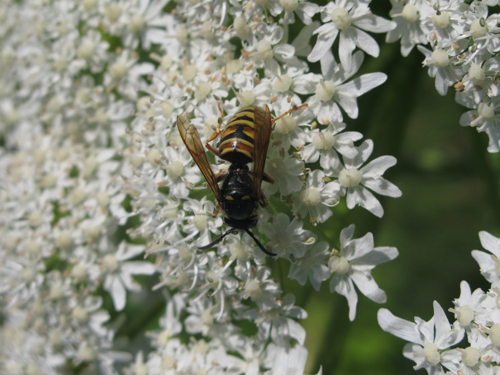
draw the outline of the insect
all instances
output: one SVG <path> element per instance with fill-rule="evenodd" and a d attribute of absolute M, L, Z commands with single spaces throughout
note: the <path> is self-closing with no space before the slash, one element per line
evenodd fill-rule
<path fill-rule="evenodd" d="M 197 129 L 182 116 L 177 116 L 177 124 L 182 140 L 204 176 L 208 185 L 213 191 L 217 201 L 214 217 L 222 210 L 224 217 L 224 221 L 230 228 L 215 240 L 207 245 L 197 248 L 204 250 L 214 246 L 230 234 L 236 234 L 240 230 L 244 230 L 255 242 L 264 253 L 270 256 L 276 255 L 265 248 L 249 229 L 255 227 L 258 222 L 257 212 L 259 205 L 263 207 L 267 206 L 268 202 L 261 188 L 261 184 L 263 180 L 269 183 L 274 183 L 273 179 L 264 172 L 265 162 L 273 124 L 286 115 L 308 105 L 304 104 L 288 111 L 272 120 L 268 105 L 248 107 L 239 110 L 230 120 L 225 128 L 220 131 L 221 121 L 214 133 L 206 142 L 205 147 L 220 158 L 231 163 L 228 171 L 216 176 L 211 167 Z M 217 149 L 208 144 L 220 135 L 220 141 Z M 247 165 L 253 161 L 253 168 L 251 172 Z M 223 121 L 223 111 L 218 103 L 220 113 Z M 223 186 L 218 187 L 221 181 Z"/>

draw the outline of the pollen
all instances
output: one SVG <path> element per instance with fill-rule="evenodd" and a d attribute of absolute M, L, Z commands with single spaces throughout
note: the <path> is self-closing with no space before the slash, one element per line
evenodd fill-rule
<path fill-rule="evenodd" d="M 358 186 L 361 181 L 362 176 L 360 172 L 356 169 L 352 168 L 342 170 L 339 174 L 339 182 L 342 186 L 347 188 L 349 187 L 353 187 Z"/>
<path fill-rule="evenodd" d="M 319 84 L 317 85 L 316 92 L 315 92 L 317 96 L 320 101 L 325 102 L 330 101 L 333 97 L 336 91 L 336 86 L 333 82 L 329 81 L 325 81 L 321 80 Z"/>
<path fill-rule="evenodd" d="M 424 346 L 424 350 L 423 353 L 428 363 L 432 366 L 436 366 L 440 361 L 440 354 L 439 354 L 437 345 L 434 343 L 428 343 Z"/>
<path fill-rule="evenodd" d="M 251 280 L 246 284 L 245 289 L 245 291 L 248 296 L 253 299 L 258 299 L 262 297 L 263 293 L 259 283 L 255 280 Z"/>
<path fill-rule="evenodd" d="M 409 3 L 404 6 L 402 13 L 403 18 L 409 22 L 412 22 L 410 23 L 416 22 L 419 18 L 419 12 L 418 8 L 413 4 Z"/>
<path fill-rule="evenodd" d="M 318 150 L 327 150 L 332 148 L 335 143 L 335 139 L 332 133 L 328 132 L 319 132 L 319 133 L 315 135 L 312 141 L 313 146 Z"/>
<path fill-rule="evenodd" d="M 270 43 L 266 40 L 262 40 L 258 42 L 257 46 L 257 50 L 261 55 L 263 59 L 267 61 L 272 59 L 274 55 L 272 47 Z"/>
<path fill-rule="evenodd" d="M 136 15 L 133 15 L 128 26 L 130 31 L 137 33 L 141 32 L 144 28 L 145 24 L 145 20 L 143 16 L 139 14 L 134 14 Z"/>
<path fill-rule="evenodd" d="M 438 49 L 434 51 L 433 51 L 431 57 L 432 55 L 431 61 L 434 65 L 440 68 L 448 67 L 449 63 L 449 59 L 448 54 L 447 52 L 443 50 Z"/>
<path fill-rule="evenodd" d="M 312 188 L 305 190 L 301 192 L 300 197 L 301 200 L 304 205 L 307 206 L 313 207 L 318 206 L 321 201 L 321 195 L 319 190 Z"/>
<path fill-rule="evenodd" d="M 95 48 L 94 43 L 86 41 L 88 42 L 84 42 L 78 47 L 77 52 L 77 56 L 82 59 L 87 60 L 91 58 L 94 54 Z"/>
<path fill-rule="evenodd" d="M 112 22 L 116 22 L 120 16 L 122 11 L 121 6 L 117 3 L 111 3 L 106 7 L 105 12 L 105 16 Z"/>
<path fill-rule="evenodd" d="M 349 14 L 348 10 L 342 7 L 338 7 L 333 10 L 330 16 L 332 20 L 336 27 L 340 30 L 344 30 L 350 27 L 352 23 L 352 18 Z"/>
<path fill-rule="evenodd" d="M 103 261 L 103 265 L 104 269 L 108 272 L 113 272 L 117 270 L 119 266 L 119 262 L 115 255 L 109 254 L 108 254 L 104 257 Z"/>
<path fill-rule="evenodd" d="M 435 27 L 439 29 L 441 29 L 445 28 L 449 25 L 450 19 L 450 14 L 447 12 L 441 12 L 437 13 L 438 12 L 434 13 L 432 17 L 432 21 Z"/>
<path fill-rule="evenodd" d="M 255 101 L 255 95 L 250 91 L 244 91 L 238 95 L 239 103 L 240 101 L 240 106 L 243 107 L 251 106 Z"/>
<path fill-rule="evenodd" d="M 495 113 L 493 108 L 489 106 L 485 103 L 480 103 L 478 106 L 478 113 L 484 120 L 488 121 L 492 121 L 495 117 Z"/>
<path fill-rule="evenodd" d="M 195 91 L 195 92 L 194 96 L 196 100 L 200 101 L 205 99 L 210 93 L 211 91 L 211 87 L 210 83 L 206 82 L 202 83 L 201 83 Z"/>
<path fill-rule="evenodd" d="M 297 8 L 299 3 L 298 0 L 280 0 L 280 5 L 281 5 L 288 11 L 295 11 Z"/>
<path fill-rule="evenodd" d="M 182 175 L 184 171 L 184 167 L 181 161 L 176 160 L 169 164 L 170 165 L 166 168 L 167 174 L 167 176 L 172 180 L 174 180 L 178 178 Z"/>
<path fill-rule="evenodd" d="M 199 214 L 201 215 L 195 215 L 193 222 L 194 225 L 198 231 L 202 231 L 208 228 L 208 221 L 209 217 L 208 216 L 204 214 Z"/>
<path fill-rule="evenodd" d="M 109 71 L 113 79 L 118 80 L 119 80 L 126 74 L 127 70 L 127 65 L 123 62 L 116 62 L 109 67 Z"/>
<path fill-rule="evenodd" d="M 285 74 L 286 75 L 278 76 L 274 82 L 273 86 L 276 91 L 281 93 L 284 92 L 288 91 L 290 88 L 292 83 L 292 79 L 289 75 Z"/>

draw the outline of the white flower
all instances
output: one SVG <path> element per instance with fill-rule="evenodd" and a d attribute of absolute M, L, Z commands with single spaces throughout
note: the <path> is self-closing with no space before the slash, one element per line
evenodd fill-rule
<path fill-rule="evenodd" d="M 500 287 L 500 240 L 489 233 L 485 231 L 481 231 L 479 234 L 482 246 L 492 254 L 490 254 L 483 251 L 475 250 L 472 251 L 472 255 L 479 265 L 481 273 L 487 281 L 491 283 L 493 287 Z"/>
<path fill-rule="evenodd" d="M 374 241 L 372 233 L 367 233 L 364 237 L 352 240 L 353 233 L 356 226 L 352 225 L 343 229 L 340 235 L 341 248 L 339 252 L 332 254 L 328 264 L 329 269 L 334 275 L 330 283 L 330 291 L 339 293 L 347 298 L 349 307 L 349 320 L 354 320 L 356 313 L 356 307 L 358 299 L 354 286 L 354 283 L 364 295 L 375 302 L 383 304 L 386 300 L 386 295 L 384 291 L 379 288 L 371 274 L 371 270 L 379 264 L 395 259 L 398 255 L 397 249 L 392 247 L 374 247 Z"/>
<path fill-rule="evenodd" d="M 167 183 L 171 195 L 178 198 L 187 197 L 189 193 L 188 184 L 192 187 L 193 185 L 201 180 L 199 168 L 195 165 L 192 165 L 192 158 L 185 147 L 180 148 L 176 150 L 168 146 L 165 150 Z"/>
<path fill-rule="evenodd" d="M 448 349 L 462 341 L 464 334 L 464 330 L 451 327 L 449 322 L 441 306 L 436 301 L 433 303 L 434 311 L 434 317 L 426 322 L 416 316 L 414 323 L 396 317 L 386 309 L 380 309 L 378 313 L 378 321 L 383 330 L 410 342 L 404 349 L 404 356 L 416 362 L 415 369 L 425 368 L 429 375 L 444 375 L 444 371 L 443 367 L 450 369 L 454 369 L 461 360 L 461 354 L 455 349 Z"/>
<path fill-rule="evenodd" d="M 264 184 L 263 189 L 266 195 L 269 196 L 279 191 L 282 196 L 286 196 L 292 193 L 300 190 L 303 184 L 299 177 L 302 173 L 302 169 L 304 165 L 302 161 L 294 157 L 287 156 L 286 158 L 280 157 L 278 153 L 272 153 L 267 162 L 265 168 L 266 173 L 274 179 L 274 184 Z"/>
<path fill-rule="evenodd" d="M 127 47 L 136 48 L 140 40 L 143 48 L 148 49 L 151 47 L 151 43 L 158 43 L 163 41 L 167 33 L 163 30 L 163 25 L 160 13 L 168 0 L 146 0 L 144 1 L 139 1 L 136 6 L 130 6 L 127 10 L 128 19 L 126 20 L 127 32 L 123 37 L 124 43 Z"/>
<path fill-rule="evenodd" d="M 293 213 L 303 218 L 307 217 L 309 215 L 312 223 L 320 223 L 324 222 L 333 215 L 331 208 L 337 204 L 338 204 L 339 192 L 340 186 L 335 182 L 324 183 L 325 172 L 319 170 L 315 170 L 309 174 L 306 180 L 306 184 L 304 189 L 298 193 L 296 193 L 293 202 Z"/>
<path fill-rule="evenodd" d="M 397 25 L 393 30 L 388 31 L 386 38 L 387 42 L 391 43 L 401 39 L 401 53 L 405 58 L 411 52 L 415 45 L 422 44 L 427 44 L 427 35 L 429 31 L 426 23 L 422 21 L 422 11 L 431 7 L 424 0 L 412 0 L 403 3 L 397 0 L 390 0 L 392 7 L 390 14 L 391 18 L 393 18 Z"/>
<path fill-rule="evenodd" d="M 145 275 L 150 275 L 156 272 L 156 268 L 152 263 L 144 261 L 126 261 L 144 252 L 144 246 L 133 245 L 122 242 L 119 246 L 116 254 L 109 253 L 102 258 L 102 268 L 105 275 L 104 284 L 104 289 L 110 293 L 113 300 L 114 306 L 116 311 L 120 311 L 125 307 L 126 299 L 126 289 L 130 291 L 141 291 L 141 285 L 133 280 L 132 275 L 140 274 Z"/>
<path fill-rule="evenodd" d="M 466 111 L 460 118 L 460 124 L 463 126 L 471 126 L 476 127 L 478 132 L 483 132 L 487 133 L 489 137 L 488 152 L 495 153 L 500 151 L 500 115 L 497 113 L 500 108 L 500 101 L 498 99 L 490 103 L 480 102 L 476 110 Z"/>
<path fill-rule="evenodd" d="M 291 294 L 286 294 L 280 301 L 280 306 L 270 310 L 262 312 L 253 309 L 242 314 L 243 317 L 254 320 L 262 337 L 271 337 L 274 343 L 286 343 L 290 339 L 294 339 L 302 346 L 305 342 L 306 333 L 304 329 L 296 320 L 307 318 L 307 312 L 301 308 L 295 305 L 295 297 Z"/>
<path fill-rule="evenodd" d="M 303 126 L 310 126 L 315 116 L 313 112 L 307 109 L 303 109 L 296 112 L 293 112 L 280 119 L 275 122 L 272 137 L 273 141 L 271 143 L 285 150 L 285 151 L 289 150 L 291 146 L 298 148 L 306 143 L 306 135 L 302 127 Z M 290 103 L 288 102 L 288 98 L 283 97 L 281 100 L 279 100 L 273 104 L 273 108 L 278 115 L 285 112 L 290 109 Z"/>
<path fill-rule="evenodd" d="M 316 79 L 317 84 L 315 94 L 307 100 L 310 109 L 314 112 L 320 123 L 325 124 L 332 122 L 340 123 L 344 120 L 339 107 L 339 104 L 350 118 L 358 118 L 358 113 L 357 98 L 363 94 L 380 85 L 386 81 L 387 77 L 384 73 L 373 73 L 365 74 L 350 81 L 345 82 L 350 78 L 359 70 L 364 58 L 364 54 L 360 51 L 356 52 L 353 56 L 351 65 L 347 68 L 342 64 L 337 64 L 334 59 L 331 51 L 327 51 L 321 59 L 321 69 L 323 77 L 318 80 Z"/>
<path fill-rule="evenodd" d="M 327 242 L 322 241 L 316 244 L 307 250 L 303 256 L 290 266 L 289 277 L 298 281 L 300 285 L 305 285 L 308 277 L 315 290 L 319 291 L 321 283 L 330 277 L 331 273 L 328 267 L 326 266 L 329 254 L 329 247 Z"/>
<path fill-rule="evenodd" d="M 324 24 L 315 30 L 313 34 L 318 34 L 318 38 L 316 44 L 308 57 L 309 61 L 314 62 L 319 61 L 330 49 L 338 34 L 340 33 L 339 52 L 340 60 L 343 66 L 348 70 L 351 64 L 352 53 L 357 46 L 371 56 L 378 57 L 380 51 L 377 42 L 368 34 L 361 30 L 362 29 L 372 32 L 380 33 L 389 31 L 397 27 L 394 22 L 372 14 L 367 2 L 361 2 L 350 0 L 337 0 L 329 2 L 322 12 L 322 20 Z"/>
<path fill-rule="evenodd" d="M 279 286 L 274 280 L 270 278 L 271 274 L 269 269 L 265 267 L 261 267 L 256 273 L 251 275 L 248 279 L 244 280 L 244 285 L 240 294 L 241 298 L 246 299 L 250 298 L 252 301 L 256 302 L 260 309 L 265 312 L 271 309 L 279 308 L 279 304 L 277 298 L 281 293 Z"/>
<path fill-rule="evenodd" d="M 101 71 L 107 58 L 107 51 L 109 47 L 109 43 L 101 40 L 101 34 L 95 30 L 89 30 L 81 39 L 78 43 L 76 54 L 80 63 L 92 70 L 92 72 L 96 73 Z"/>
<path fill-rule="evenodd" d="M 454 304 L 455 306 L 452 311 L 461 327 L 469 329 L 477 328 L 477 324 L 481 324 L 486 325 L 488 322 L 488 314 L 482 304 L 488 296 L 480 289 L 476 289 L 472 294 L 469 285 L 466 281 L 462 281 L 460 285 L 461 293 L 459 298 L 454 300 Z"/>
<path fill-rule="evenodd" d="M 292 24 L 295 22 L 294 11 L 297 15 L 305 25 L 310 25 L 312 22 L 312 18 L 315 14 L 319 12 L 320 7 L 316 4 L 301 0 L 279 0 L 285 11 L 284 18 L 280 21 L 286 24 Z"/>
<path fill-rule="evenodd" d="M 275 356 L 273 365 L 272 370 L 272 375 L 303 375 L 308 353 L 307 349 L 303 346 L 299 345 L 295 345 L 293 348 L 285 347 L 279 347 Z M 321 375 L 321 368 L 317 375 Z"/>
<path fill-rule="evenodd" d="M 380 203 L 367 188 L 372 190 L 379 194 L 392 197 L 399 197 L 403 194 L 398 187 L 383 178 L 382 175 L 388 168 L 396 164 L 396 158 L 389 156 L 382 156 L 373 160 L 365 166 L 361 167 L 363 163 L 367 161 L 373 150 L 373 141 L 367 139 L 358 149 L 358 155 L 352 159 L 344 156 L 344 166 L 341 164 L 339 169 L 333 171 L 331 174 L 339 179 L 334 182 L 339 184 L 339 196 L 343 196 L 347 193 L 347 205 L 350 210 L 358 204 L 378 217 L 383 217 L 384 211 Z"/>
<path fill-rule="evenodd" d="M 462 79 L 462 75 L 461 69 L 455 65 L 453 54 L 456 52 L 449 48 L 435 48 L 433 52 L 424 47 L 419 45 L 417 48 L 425 57 L 423 65 L 429 67 L 428 72 L 429 76 L 435 78 L 435 87 L 440 95 L 446 95 L 449 86 L 451 86 Z"/>
<path fill-rule="evenodd" d="M 307 163 L 314 163 L 320 160 L 320 165 L 326 172 L 330 169 L 337 169 L 340 165 L 339 153 L 349 158 L 354 158 L 358 152 L 354 146 L 354 142 L 362 138 L 362 134 L 358 132 L 342 132 L 346 126 L 345 122 L 338 124 L 331 124 L 324 130 L 316 129 L 306 132 L 306 138 L 309 144 L 304 147 L 302 152 L 303 160 Z"/>
<path fill-rule="evenodd" d="M 188 199 L 184 204 L 184 210 L 187 212 L 191 212 L 194 214 L 185 218 L 189 219 L 188 223 L 182 226 L 183 231 L 188 234 L 183 240 L 171 243 L 171 246 L 175 246 L 181 242 L 185 242 L 193 238 L 198 234 L 198 246 L 204 246 L 211 242 L 210 236 L 210 232 L 219 235 L 221 226 L 223 221 L 220 217 L 213 218 L 213 214 L 215 209 L 214 204 L 204 196 L 200 201 L 192 199 Z"/>
<path fill-rule="evenodd" d="M 294 218 L 291 223 L 289 217 L 283 213 L 279 213 L 275 218 L 274 216 L 272 223 L 262 223 L 259 227 L 259 231 L 268 237 L 270 241 L 267 245 L 270 251 L 277 254 L 278 256 L 283 257 L 292 255 L 296 258 L 301 258 L 306 250 L 306 244 L 305 242 L 309 233 L 308 231 L 303 229 L 303 223 Z"/>

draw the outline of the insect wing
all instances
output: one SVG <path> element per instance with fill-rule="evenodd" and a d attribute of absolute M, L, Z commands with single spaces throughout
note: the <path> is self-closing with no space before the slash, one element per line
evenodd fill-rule
<path fill-rule="evenodd" d="M 254 107 L 254 120 L 255 124 L 254 133 L 254 165 L 253 170 L 254 182 L 254 190 L 257 198 L 261 203 L 262 205 L 266 206 L 267 202 L 261 189 L 261 185 L 264 172 L 265 163 L 269 144 L 272 130 L 272 124 L 270 111 L 267 105 L 265 103 L 263 107 Z"/>
<path fill-rule="evenodd" d="M 220 189 L 218 185 L 217 180 L 209 162 L 198 132 L 194 125 L 190 124 L 183 117 L 179 116 L 177 118 L 177 125 L 182 139 L 192 157 L 195 161 L 210 187 L 214 193 L 217 200 L 220 198 Z"/>

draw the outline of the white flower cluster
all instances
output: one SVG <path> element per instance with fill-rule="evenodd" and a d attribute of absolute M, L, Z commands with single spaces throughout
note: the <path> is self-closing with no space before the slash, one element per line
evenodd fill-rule
<path fill-rule="evenodd" d="M 486 232 L 480 232 L 479 237 L 483 246 L 489 253 L 483 251 L 473 250 L 472 255 L 480 265 L 481 273 L 491 284 L 491 288 L 486 292 L 480 289 L 472 292 L 467 282 L 462 280 L 461 286 L 461 296 L 454 301 L 454 307 L 448 310 L 454 314 L 456 320 L 451 325 L 443 309 L 438 303 L 434 301 L 434 316 L 427 322 L 416 316 L 415 323 L 396 317 L 386 309 L 380 309 L 378 315 L 379 324 L 386 331 L 409 342 L 404 348 L 403 352 L 404 356 L 416 362 L 415 370 L 423 368 L 430 374 L 436 375 L 453 374 L 459 375 L 468 374 L 476 374 L 493 375 L 498 374 L 500 359 L 498 348 L 500 344 L 500 279 L 498 271 L 498 267 L 500 256 L 500 239 Z M 463 344 L 464 336 L 467 342 Z"/>
<path fill-rule="evenodd" d="M 258 227 L 250 229 L 269 251 L 292 263 L 288 276 L 303 285 L 308 281 L 318 290 L 322 282 L 330 278 L 330 290 L 346 296 L 350 307 L 350 320 L 355 318 L 357 297 L 354 286 L 375 302 L 382 303 L 387 298 L 371 276 L 371 270 L 378 264 L 394 259 L 398 255 L 395 248 L 375 248 L 372 234 L 353 241 L 354 225 L 341 233 L 341 249 L 332 251 L 328 243 L 317 240 L 317 234 L 303 228 L 307 219 L 321 230 L 332 216 L 332 209 L 344 196 L 349 209 L 359 205 L 381 218 L 384 208 L 370 191 L 398 198 L 400 190 L 382 177 L 385 170 L 395 164 L 396 158 L 384 156 L 368 161 L 374 147 L 371 140 L 355 145 L 362 137 L 361 133 L 344 131 L 343 112 L 352 119 L 358 116 L 357 97 L 386 81 L 385 73 L 372 73 L 353 78 L 363 63 L 363 51 L 350 51 L 348 66 L 338 64 L 329 49 L 319 58 L 321 74 L 312 73 L 304 59 L 311 50 L 308 46 L 312 28 L 306 26 L 293 42 L 288 43 L 289 25 L 296 15 L 307 25 L 315 26 L 310 17 L 323 8 L 307 2 L 264 1 L 243 3 L 206 1 L 199 3 L 180 2 L 166 19 L 168 37 L 158 46 L 159 64 L 146 85 L 138 88 L 144 93 L 131 126 L 131 136 L 127 154 L 130 168 L 122 170 L 134 209 L 142 224 L 129 234 L 148 239 L 147 254 L 156 254 L 162 280 L 155 288 L 166 287 L 169 291 L 172 315 L 164 320 L 163 331 L 156 335 L 170 338 L 178 335 L 183 327 L 190 334 L 203 336 L 204 359 L 193 361 L 191 357 L 200 340 L 186 346 L 176 339 L 154 342 L 155 352 L 146 360 L 138 356 L 136 366 L 155 367 L 176 351 L 189 353 L 185 361 L 174 361 L 178 370 L 195 372 L 216 354 L 219 372 L 249 368 L 289 374 L 302 373 L 305 359 L 289 369 L 282 368 L 300 351 L 307 354 L 304 345 L 305 333 L 295 320 L 306 318 L 306 312 L 294 305 L 293 295 L 283 295 L 269 268 L 264 265 L 265 255 L 247 233 L 232 234 L 209 251 L 199 252 L 196 246 L 205 246 L 222 233 L 223 218 L 213 216 L 215 206 L 209 190 L 198 184 L 205 181 L 176 128 L 177 116 L 188 116 L 188 122 L 195 126 L 204 144 L 223 120 L 222 126 L 242 107 L 268 105 L 275 117 L 306 103 L 304 107 L 275 122 L 265 172 L 274 179 L 274 184 L 262 183 L 271 206 L 260 211 Z M 250 321 L 257 329 L 257 335 L 247 337 L 237 328 L 240 321 Z M 213 164 L 215 170 L 228 170 L 228 164 Z M 287 212 L 280 212 L 276 205 L 287 207 Z M 396 26 L 391 21 L 383 21 L 385 25 Z M 238 361 L 231 353 L 238 353 Z"/>
<path fill-rule="evenodd" d="M 122 187 L 123 152 L 128 138 L 126 131 L 138 97 L 136 89 L 143 76 L 153 70 L 153 64 L 138 63 L 138 44 L 146 45 L 156 36 L 153 27 L 166 1 L 70 1 L 7 1 L 0 6 L 0 299 L 2 319 L 0 330 L 0 374 L 38 374 L 75 373 L 78 368 L 93 373 L 115 374 L 113 362 L 130 360 L 130 354 L 113 350 L 114 329 L 109 325 L 110 315 L 103 302 L 104 290 L 109 292 L 116 310 L 124 310 L 127 291 L 139 291 L 143 287 L 132 278 L 134 274 L 150 275 L 156 272 L 155 264 L 141 259 L 146 245 L 127 242 L 119 229 L 130 215 L 126 208 L 126 192 Z M 120 46 L 111 49 L 111 43 Z"/>
<path fill-rule="evenodd" d="M 386 81 L 386 75 L 372 72 L 353 79 L 363 60 L 363 52 L 350 50 L 348 68 L 336 63 L 330 50 L 321 56 L 321 74 L 310 73 L 304 58 L 311 50 L 308 40 L 315 25 L 310 18 L 323 9 L 308 2 L 182 2 L 167 5 L 167 0 L 135 1 L 63 0 L 54 2 L 10 1 L 1 9 L 0 130 L 2 141 L 0 164 L 1 254 L 0 293 L 5 322 L 0 330 L 3 344 L 0 350 L 1 370 L 6 373 L 55 373 L 76 367 L 113 374 L 113 362 L 128 359 L 126 353 L 112 351 L 114 331 L 107 324 L 110 315 L 103 307 L 102 290 L 110 294 L 116 312 L 125 308 L 127 291 L 142 290 L 132 276 L 161 272 L 161 282 L 155 287 L 165 289 L 168 302 L 160 331 L 150 333 L 155 351 L 148 356 L 147 367 L 140 354 L 131 370 L 140 374 L 144 365 L 151 374 L 174 368 L 180 373 L 201 371 L 208 367 L 233 373 L 270 370 L 274 373 L 302 373 L 307 355 L 304 330 L 296 320 L 306 318 L 306 312 L 294 305 L 294 297 L 282 293 L 251 236 L 230 236 L 213 251 L 200 253 L 195 246 L 211 242 L 211 234 L 220 234 L 223 219 L 213 217 L 214 203 L 199 184 L 202 179 L 175 126 L 177 116 L 188 113 L 204 139 L 212 134 L 220 116 L 219 105 L 230 116 L 243 106 L 268 104 L 276 116 L 304 103 L 308 105 L 276 122 L 266 170 L 276 182 L 263 187 L 272 204 L 282 199 L 289 205 L 288 215 L 268 209 L 261 211 L 257 237 L 279 257 L 292 262 L 289 276 L 304 285 L 308 279 L 316 289 L 331 276 L 330 290 L 347 296 L 353 320 L 357 301 L 354 284 L 373 301 L 384 302 L 386 298 L 369 273 L 374 266 L 398 256 L 394 248 L 375 248 L 371 234 L 353 241 L 354 225 L 341 232 L 341 251 L 330 251 L 330 246 L 302 227 L 307 216 L 314 225 L 325 223 L 332 215 L 331 207 L 346 195 L 348 208 L 360 205 L 380 217 L 384 209 L 368 189 L 396 198 L 402 192 L 381 176 L 395 161 L 395 157 L 380 157 L 367 163 L 374 146 L 370 139 L 357 146 L 361 133 L 345 131 L 341 109 L 351 118 L 358 117 L 357 97 Z M 287 43 L 288 26 L 297 16 L 306 26 L 292 44 Z M 253 336 L 243 335 L 236 322 L 249 320 L 258 330 Z M 182 331 L 201 338 L 186 345 L 176 337 Z M 157 254 L 156 264 L 139 258 L 145 255 Z M 129 220 L 134 216 L 141 222 L 133 228 Z M 123 229 L 129 226 L 127 242 Z"/>
<path fill-rule="evenodd" d="M 328 278 L 330 291 L 346 296 L 353 321 L 358 297 L 354 287 L 379 304 L 387 299 L 370 274 L 375 266 L 398 256 L 395 247 L 375 247 L 372 234 L 353 240 L 354 224 L 340 232 L 340 251 L 319 238 L 318 232 L 328 228 L 335 207 L 343 198 L 349 210 L 361 206 L 379 218 L 385 213 L 374 193 L 397 198 L 402 192 L 382 176 L 397 160 L 389 155 L 369 160 L 375 144 L 358 132 L 348 131 L 344 116 L 358 118 L 357 98 L 386 81 L 385 73 L 358 74 L 366 53 L 377 58 L 380 47 L 369 33 L 388 33 L 388 41 L 402 37 L 403 55 L 415 45 L 430 42 L 433 48 L 431 75 L 436 75 L 439 91 L 462 80 L 462 99 L 480 112 L 469 116 L 474 125 L 491 136 L 490 151 L 500 150 L 496 127 L 498 52 L 496 16 L 487 17 L 487 2 L 467 4 L 457 1 L 395 3 L 394 22 L 372 14 L 367 0 L 336 0 L 322 6 L 299 0 L 200 1 L 136 0 L 26 1 L 4 0 L 0 9 L 0 291 L 3 322 L 0 331 L 0 372 L 8 374 L 51 374 L 77 372 L 116 374 L 114 362 L 129 359 L 126 353 L 113 351 L 114 332 L 102 300 L 108 293 L 117 312 L 126 307 L 127 293 L 142 290 L 134 275 L 158 275 L 168 303 L 159 330 L 149 333 L 153 350 L 145 359 L 141 353 L 128 371 L 135 374 L 184 373 L 249 373 L 302 374 L 307 356 L 304 330 L 297 321 L 308 315 L 294 304 L 294 295 L 283 294 L 253 237 L 233 232 L 207 252 L 197 250 L 223 232 L 223 218 L 213 216 L 215 203 L 175 124 L 180 115 L 199 131 L 203 143 L 242 107 L 268 105 L 274 118 L 302 106 L 274 122 L 265 170 L 275 184 L 262 183 L 270 206 L 259 211 L 259 224 L 250 231 L 271 252 L 290 264 L 289 277 L 304 286 L 308 280 L 317 291 Z M 228 165 L 213 163 L 214 173 L 228 170 Z M 468 74 L 465 78 L 449 79 L 460 69 Z M 255 327 L 253 334 L 242 333 L 245 324 Z M 179 338 L 185 333 L 193 339 L 187 343 Z M 338 35 L 338 51 L 331 51 Z"/>
<path fill-rule="evenodd" d="M 463 114 L 460 119 L 460 125 L 475 127 L 478 132 L 486 132 L 489 137 L 488 152 L 500 152 L 500 93 L 499 86 L 500 60 L 498 56 L 500 49 L 500 15 L 496 13 L 489 15 L 489 7 L 498 5 L 498 0 L 475 1 L 447 0 L 411 0 L 407 1 L 391 0 L 392 6 L 391 16 L 397 24 L 396 28 L 388 32 L 386 41 L 391 42 L 401 39 L 401 54 L 406 57 L 415 46 L 425 55 L 423 65 L 428 67 L 429 76 L 435 78 L 435 87 L 439 94 L 445 95 L 450 86 L 454 86 L 456 92 L 456 102 L 472 110 Z M 431 50 L 423 47 L 426 43 L 430 45 Z"/>

